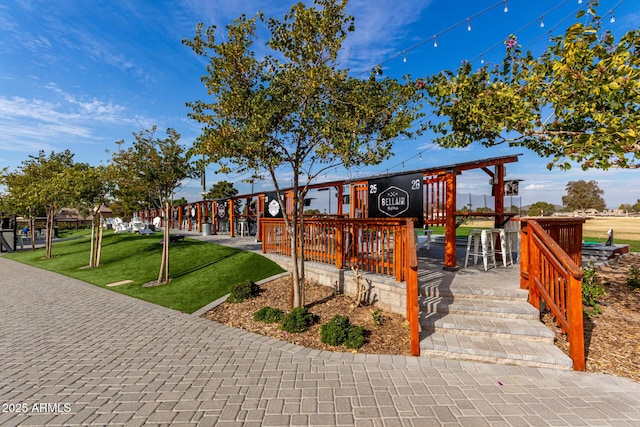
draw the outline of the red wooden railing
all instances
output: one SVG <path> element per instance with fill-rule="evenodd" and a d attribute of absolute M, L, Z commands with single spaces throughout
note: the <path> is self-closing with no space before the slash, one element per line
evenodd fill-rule
<path fill-rule="evenodd" d="M 332 264 L 339 268 L 357 268 L 361 271 L 394 276 L 398 281 L 404 281 L 404 275 L 406 236 L 406 221 L 398 219 L 361 219 L 339 218 L 304 218 L 305 231 L 304 252 L 305 260 Z M 291 249 L 288 231 L 282 219 L 263 219 L 263 253 L 290 255 Z"/>
<path fill-rule="evenodd" d="M 304 239 L 304 260 L 335 265 L 338 269 L 347 268 L 357 268 L 361 271 L 394 276 L 397 281 L 406 283 L 406 303 L 407 319 L 410 325 L 411 355 L 419 355 L 418 293 L 417 259 L 413 219 L 361 219 L 339 218 L 305 218 L 303 223 L 305 228 Z M 283 219 L 262 219 L 262 252 L 270 254 L 291 255 L 291 246 L 288 232 Z"/>
<path fill-rule="evenodd" d="M 582 281 L 583 273 L 580 267 L 581 261 L 582 220 L 571 220 L 557 219 L 540 221 L 523 217 L 521 231 L 521 288 L 529 290 L 529 302 L 540 310 L 540 300 L 542 299 L 557 323 L 567 335 L 570 348 L 570 355 L 575 370 L 584 371 L 585 367 L 583 319 L 582 302 Z"/>

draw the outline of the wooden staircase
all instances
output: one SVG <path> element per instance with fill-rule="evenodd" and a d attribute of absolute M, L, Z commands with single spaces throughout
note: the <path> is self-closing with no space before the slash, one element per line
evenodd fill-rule
<path fill-rule="evenodd" d="M 447 272 L 425 265 L 419 267 L 420 304 L 420 351 L 423 356 L 441 358 L 560 369 L 572 369 L 572 360 L 554 345 L 554 333 L 539 320 L 539 311 L 527 302 L 527 291 L 519 289 L 519 264 L 486 271 L 473 267 L 453 272 Z"/>

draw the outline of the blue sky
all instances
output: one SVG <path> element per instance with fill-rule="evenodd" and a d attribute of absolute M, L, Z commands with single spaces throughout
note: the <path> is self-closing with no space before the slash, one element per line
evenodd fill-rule
<path fill-rule="evenodd" d="M 69 1 L 9 0 L 0 4 L 0 115 L 0 168 L 13 169 L 39 150 L 72 150 L 76 160 L 93 164 L 107 163 L 117 140 L 133 141 L 132 133 L 157 125 L 160 131 L 172 126 L 182 135 L 181 141 L 188 146 L 199 134 L 199 125 L 188 118 L 185 102 L 207 97 L 199 77 L 205 72 L 205 63 L 180 41 L 193 36 L 197 21 L 222 27 L 243 13 L 251 16 L 261 9 L 266 15 L 281 18 L 294 2 L 282 0 L 184 0 L 162 1 L 151 0 Z M 342 63 L 354 75 L 365 75 L 371 67 L 382 62 L 385 75 L 399 78 L 408 73 L 415 77 L 457 67 L 462 60 L 498 62 L 504 54 L 503 40 L 515 33 L 524 48 L 540 54 L 548 42 L 549 31 L 557 35 L 573 22 L 577 9 L 586 5 L 578 0 L 508 0 L 506 14 L 503 0 L 351 0 L 347 11 L 355 17 L 356 31 L 345 41 Z M 483 158 L 522 153 L 519 163 L 507 165 L 507 179 L 522 179 L 520 192 L 522 205 L 540 201 L 560 204 L 567 182 L 581 179 L 598 181 L 609 207 L 616 208 L 622 203 L 634 203 L 640 196 L 638 171 L 548 171 L 545 160 L 524 149 L 471 147 L 463 150 L 440 149 L 432 145 L 428 134 L 413 140 L 397 140 L 394 147 L 395 156 L 378 166 L 347 171 L 336 168 L 325 176 L 328 180 L 437 166 Z M 601 0 L 598 10 L 616 36 L 640 25 L 640 8 L 637 0 Z M 459 193 L 479 197 L 490 192 L 486 173 L 466 173 L 459 178 Z M 214 175 L 215 166 L 207 168 L 207 186 L 221 179 L 232 180 L 242 193 L 251 190 L 240 175 Z M 192 201 L 199 200 L 200 180 L 191 180 L 176 194 Z M 255 189 L 271 189 L 271 182 L 257 183 Z M 612 10 L 616 22 L 609 23 Z M 265 38 L 255 44 L 262 47 Z M 434 34 L 439 46 L 434 47 Z"/>

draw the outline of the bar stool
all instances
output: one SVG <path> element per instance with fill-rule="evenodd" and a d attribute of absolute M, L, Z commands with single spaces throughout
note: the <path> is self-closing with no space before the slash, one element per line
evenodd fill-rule
<path fill-rule="evenodd" d="M 495 269 L 497 268 L 495 256 L 494 241 L 495 236 L 493 230 L 487 229 L 472 229 L 469 233 L 464 267 L 468 267 L 468 261 L 470 256 L 473 256 L 474 265 L 476 265 L 478 257 L 481 256 L 483 260 L 484 270 L 488 271 L 488 264 L 491 260 Z M 473 243 L 473 251 L 471 250 Z"/>
<path fill-rule="evenodd" d="M 248 223 L 246 219 L 243 218 L 238 221 L 238 230 L 241 237 L 244 237 L 245 235 L 249 235 L 249 228 Z"/>
<path fill-rule="evenodd" d="M 495 250 L 495 255 L 500 254 L 503 262 L 503 266 L 505 267 L 509 264 L 514 264 L 512 253 L 512 230 L 507 230 L 500 228 L 495 228 L 491 230 L 495 236 L 499 237 L 500 243 L 500 248 Z"/>

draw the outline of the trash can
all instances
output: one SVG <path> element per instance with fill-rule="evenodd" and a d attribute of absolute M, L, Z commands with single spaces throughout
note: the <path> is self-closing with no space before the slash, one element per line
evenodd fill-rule
<path fill-rule="evenodd" d="M 203 225 L 202 223 L 202 235 L 204 236 L 208 236 L 212 234 L 212 224 L 208 223 L 204 223 Z"/>
<path fill-rule="evenodd" d="M 53 236 L 56 238 L 60 237 L 59 236 L 59 228 L 58 226 L 54 226 L 53 229 Z"/>

